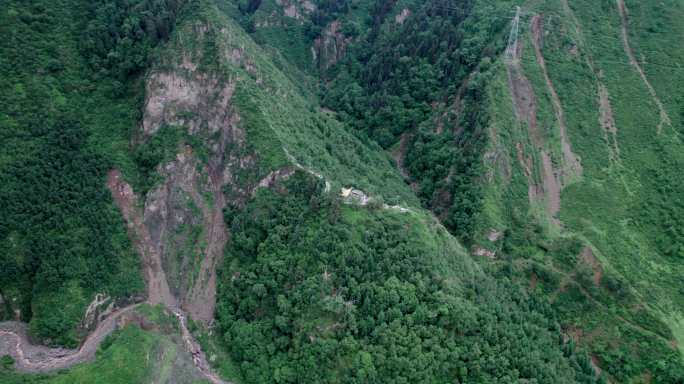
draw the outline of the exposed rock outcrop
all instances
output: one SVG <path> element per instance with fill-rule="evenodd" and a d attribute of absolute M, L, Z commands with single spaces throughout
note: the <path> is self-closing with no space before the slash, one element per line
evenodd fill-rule
<path fill-rule="evenodd" d="M 411 11 L 407 8 L 404 8 L 400 13 L 395 16 L 395 22 L 399 24 L 403 24 L 407 18 L 411 15 Z"/>
<path fill-rule="evenodd" d="M 226 206 L 226 190 L 237 200 L 246 200 L 251 193 L 246 186 L 237 187 L 236 173 L 255 167 L 256 159 L 245 151 L 245 131 L 239 127 L 240 117 L 230 103 L 236 86 L 233 80 L 217 74 L 204 72 L 187 56 L 173 68 L 153 72 L 147 83 L 147 93 L 142 128 L 142 140 L 146 140 L 167 126 L 181 126 L 200 143 L 196 148 L 188 146 L 180 149 L 175 159 L 158 167 L 163 181 L 146 196 L 144 211 L 144 223 L 156 252 L 161 255 L 163 268 L 166 272 L 172 294 L 193 319 L 208 323 L 212 321 L 215 307 L 216 268 L 222 257 L 228 236 L 223 219 L 223 211 Z M 238 49 L 223 55 L 230 62 L 248 62 Z"/>
<path fill-rule="evenodd" d="M 277 5 L 281 6 L 283 9 L 283 13 L 286 17 L 293 18 L 299 20 L 303 19 L 305 15 L 309 14 L 316 10 L 316 5 L 310 0 L 275 0 Z"/>
<path fill-rule="evenodd" d="M 342 26 L 342 22 L 338 20 L 335 20 L 326 27 L 321 34 L 321 36 L 315 39 L 312 49 L 313 59 L 321 70 L 325 70 L 336 64 L 345 54 L 347 46 L 351 42 L 351 38 L 346 36 L 341 32 Z"/>

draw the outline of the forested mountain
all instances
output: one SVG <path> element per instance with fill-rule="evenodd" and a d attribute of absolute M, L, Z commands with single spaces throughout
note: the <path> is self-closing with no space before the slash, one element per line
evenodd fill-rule
<path fill-rule="evenodd" d="M 684 51 L 681 1 L 598 0 L 97 0 L 4 0 L 0 14 L 0 314 L 0 383 L 684 383 L 684 145 Z"/>

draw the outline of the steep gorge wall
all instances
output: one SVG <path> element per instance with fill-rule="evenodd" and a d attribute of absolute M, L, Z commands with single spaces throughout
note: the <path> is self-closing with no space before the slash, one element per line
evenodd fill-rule
<path fill-rule="evenodd" d="M 228 235 L 222 214 L 227 205 L 226 190 L 237 200 L 249 197 L 246 187 L 235 183 L 236 174 L 254 167 L 256 159 L 245 151 L 245 132 L 240 126 L 240 118 L 232 103 L 235 84 L 233 80 L 216 72 L 199 69 L 197 58 L 186 52 L 179 63 L 153 70 L 147 81 L 145 106 L 140 141 L 148 140 L 161 130 L 182 127 L 195 145 L 187 144 L 177 148 L 177 154 L 173 160 L 159 165 L 158 171 L 162 178 L 161 182 L 145 196 L 144 223 L 155 251 L 159 253 L 174 296 L 178 298 L 179 304 L 194 319 L 208 323 L 212 321 L 215 307 L 216 271 L 222 258 Z M 195 29 L 200 40 L 206 28 L 196 24 Z"/>

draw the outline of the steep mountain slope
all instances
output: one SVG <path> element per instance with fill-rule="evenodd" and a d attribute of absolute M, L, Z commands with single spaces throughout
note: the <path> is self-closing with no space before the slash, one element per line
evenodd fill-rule
<path fill-rule="evenodd" d="M 593 373 L 575 364 L 572 352 L 564 353 L 554 333 L 553 323 L 538 317 L 531 302 L 510 300 L 502 287 L 477 270 L 457 244 L 425 214 L 391 207 L 395 203 L 417 206 L 417 202 L 379 147 L 369 147 L 342 129 L 341 125 L 309 102 L 282 72 L 270 63 L 270 56 L 210 3 L 203 3 L 190 22 L 179 27 L 159 65 L 154 67 L 148 82 L 142 135 L 159 135 L 172 126 L 185 126 L 189 135 L 201 138 L 197 147 L 189 139 L 182 154 L 163 167 L 167 188 L 181 188 L 192 198 L 202 195 L 202 186 L 194 193 L 192 183 L 183 182 L 195 169 L 208 174 L 207 179 L 222 178 L 231 236 L 219 282 L 217 324 L 223 337 L 219 341 L 238 365 L 237 374 L 247 382 L 278 381 L 335 382 L 341 377 L 375 378 L 380 381 L 448 379 L 455 371 L 464 379 L 503 381 L 535 374 L 552 381 L 591 380 Z M 153 234 L 158 221 L 152 218 L 157 206 L 169 206 L 169 211 L 159 216 L 167 236 L 175 236 L 192 217 L 170 195 L 156 202 L 157 190 L 152 189 L 146 198 L 145 224 Z M 431 337 L 450 322 L 459 330 L 444 331 L 439 349 L 451 354 L 453 360 L 431 361 L 434 350 L 398 352 L 396 359 L 386 359 L 392 348 L 377 332 L 405 332 L 406 342 L 434 343 Z M 552 359 L 546 361 L 526 355 L 525 348 L 499 352 L 506 356 L 495 370 L 468 356 L 468 350 L 482 348 L 500 348 L 515 341 L 521 346 L 535 345 Z M 343 185 L 367 192 L 375 202 L 357 209 L 339 208 L 338 192 Z M 393 289 L 402 289 L 393 295 L 404 296 L 403 290 L 417 290 L 414 304 L 388 301 L 385 316 L 374 302 Z M 472 307 L 470 321 L 436 304 L 455 300 Z M 195 320 L 211 320 L 192 310 L 197 300 L 180 289 L 181 304 Z M 212 144 L 212 128 L 233 130 L 225 146 Z M 428 359 L 417 366 L 397 371 L 394 366 L 411 355 Z M 186 170 L 179 164 L 194 156 L 207 163 L 205 172 L 195 165 Z M 522 332 L 503 319 L 522 315 L 528 327 Z M 164 263 L 171 264 L 177 244 L 161 250 Z M 486 342 L 475 330 L 490 322 L 493 331 Z M 399 238 L 400 227 L 413 228 L 403 244 L 391 245 Z M 380 237 L 373 247 L 366 250 L 360 237 Z M 222 172 L 211 171 L 213 157 L 222 154 L 223 160 L 213 162 L 226 167 Z M 200 250 L 202 264 L 212 255 Z M 341 276 L 322 284 L 328 274 Z M 377 258 L 377 262 L 364 261 L 363 255 Z M 462 344 L 462 352 L 455 351 L 452 343 Z M 344 352 L 332 347 L 344 341 Z M 366 210 L 374 208 L 378 212 L 367 217 Z M 353 248 L 356 258 L 344 255 Z M 315 252 L 314 243 L 325 247 Z"/>
<path fill-rule="evenodd" d="M 282 3 L 282 10 L 265 0 L 260 7 L 240 10 L 262 42 L 295 57 L 307 57 L 305 50 L 282 42 L 283 31 L 308 30 L 313 68 L 326 82 L 324 103 L 358 130 L 392 151 L 399 167 L 425 204 L 478 255 L 494 259 L 484 265 L 516 278 L 553 304 L 561 318 L 566 335 L 593 351 L 594 364 L 617 382 L 636 381 L 678 382 L 682 379 L 681 346 L 681 203 L 681 97 L 673 85 L 681 83 L 680 22 L 681 4 L 674 2 L 649 3 L 616 1 L 588 2 L 559 0 L 550 2 L 392 2 L 327 2 L 312 12 L 301 8 L 299 2 Z M 468 43 L 485 48 L 481 56 L 467 56 Z M 516 3 L 523 8 L 514 24 Z M 508 50 L 502 48 L 511 31 Z M 451 75 L 449 65 L 455 65 L 457 74 Z M 480 11 L 487 21 L 478 22 Z"/>
<path fill-rule="evenodd" d="M 675 43 L 682 6 L 673 1 L 650 5 L 618 1 L 462 1 L 171 1 L 97 2 L 63 1 L 12 4 L 2 16 L 10 39 L 4 41 L 3 137 L 14 143 L 0 154 L 3 206 L 0 230 L 2 317 L 30 321 L 29 336 L 58 345 L 76 346 L 96 326 L 112 336 L 95 333 L 102 352 L 95 358 L 90 352 L 47 350 L 47 362 L 94 360 L 45 377 L 11 371 L 12 360 L 3 359 L 0 376 L 11 382 L 69 382 L 73 381 L 298 383 L 425 382 L 511 383 L 682 382 L 681 326 L 681 185 L 680 98 L 666 86 L 681 82 L 679 49 L 664 50 Z M 21 351 L 42 350 L 16 340 L 21 331 L 0 331 L 0 351 L 21 359 Z M 115 308 L 146 301 L 125 310 L 135 315 L 121 317 Z M 47 55 L 48 59 L 32 62 L 30 52 Z M 33 182 L 48 186 L 25 195 Z M 116 378 L 114 364 L 130 368 Z M 33 106 L 36 99 L 48 107 L 45 113 Z"/>
<path fill-rule="evenodd" d="M 127 152 L 127 134 L 136 118 L 135 93 L 108 76 L 114 67 L 99 67 L 99 75 L 86 63 L 79 46 L 84 25 L 102 4 L 67 1 L 45 1 L 25 2 L 11 1 L 3 4 L 2 19 L 2 97 L 0 116 L 2 141 L 0 166 L 2 218 L 0 224 L 0 258 L 2 265 L 0 277 L 0 318 L 30 321 L 32 333 L 46 342 L 74 346 L 84 333 L 75 331 L 88 304 L 97 293 L 103 293 L 123 303 L 143 290 L 137 260 L 104 183 L 109 168 Z M 97 40 L 102 36 L 94 33 L 89 38 Z M 81 324 L 80 330 L 85 331 L 89 324 Z M 123 92 L 123 97 L 112 96 Z M 92 59 L 100 56 L 93 52 Z"/>
<path fill-rule="evenodd" d="M 579 342 L 593 349 L 595 362 L 609 372 L 617 382 L 655 380 L 661 382 L 681 380 L 681 340 L 682 270 L 680 226 L 676 218 L 680 209 L 682 149 L 680 140 L 679 97 L 671 87 L 657 89 L 657 82 L 681 83 L 681 70 L 662 71 L 660 64 L 676 67 L 681 54 L 676 43 L 668 44 L 668 31 L 675 35 L 679 24 L 662 15 L 681 13 L 681 5 L 676 3 L 572 2 L 558 1 L 531 8 L 537 14 L 522 18 L 518 53 L 507 66 L 508 77 L 502 69 L 490 88 L 493 100 L 490 153 L 493 159 L 509 159 L 488 162 L 489 173 L 496 176 L 486 199 L 492 227 L 512 234 L 499 245 L 483 244 L 496 253 L 526 259 L 531 263 L 517 268 L 522 278 L 539 280 L 537 291 L 547 292 L 565 321 L 565 326 Z M 525 215 L 528 203 L 542 233 L 514 234 L 520 224 L 533 229 Z M 569 147 L 580 161 L 582 174 L 567 174 Z M 572 246 L 560 252 L 541 244 L 563 240 Z M 520 118 L 520 105 L 530 105 L 533 122 Z M 661 52 L 669 52 L 668 58 L 656 64 Z M 640 60 L 634 52 L 642 45 Z M 638 30 L 641 22 L 651 26 Z"/>
<path fill-rule="evenodd" d="M 185 309 L 192 319 L 208 325 L 213 321 L 216 270 L 225 256 L 221 285 L 219 327 L 227 336 L 218 342 L 231 353 L 246 381 L 337 381 L 337 374 L 361 380 L 374 376 L 380 381 L 449 379 L 455 375 L 465 379 L 508 381 L 513 378 L 534 376 L 553 381 L 591 380 L 593 373 L 578 366 L 572 351 L 562 349 L 553 321 L 539 315 L 525 296 L 512 300 L 501 285 L 488 278 L 470 261 L 457 243 L 429 215 L 415 211 L 418 202 L 379 147 L 363 143 L 343 129 L 344 125 L 321 111 L 270 62 L 270 57 L 209 1 L 186 6 L 183 18 L 170 42 L 160 49 L 145 81 L 145 99 L 139 128 L 134 131 L 130 156 L 135 166 L 109 172 L 109 186 L 142 261 L 150 304 L 162 304 L 176 313 Z M 356 258 L 330 263 L 330 274 L 340 273 L 341 281 L 331 279 L 329 288 L 340 293 L 331 297 L 323 286 L 318 301 L 298 300 L 320 276 L 321 260 L 308 241 L 329 237 L 328 245 L 336 247 L 330 257 L 342 257 L 345 250 L 356 248 Z M 291 264 L 302 248 L 310 250 L 299 258 L 300 265 L 276 279 L 265 272 L 271 262 L 251 263 L 265 248 L 259 243 L 276 241 L 278 232 L 308 231 L 307 243 L 283 243 L 272 267 Z M 308 368 L 322 341 L 331 345 L 345 340 L 344 355 L 322 354 L 328 368 L 315 374 Z M 386 355 L 393 349 L 385 340 L 397 331 L 409 342 L 426 343 L 424 351 L 405 350 L 388 361 Z M 326 333 L 300 341 L 304 333 L 288 331 L 284 323 L 303 321 Z M 342 186 L 353 186 L 360 201 L 344 200 L 359 208 L 341 208 L 337 194 Z M 398 371 L 393 368 L 412 355 L 425 360 L 417 366 Z M 369 322 L 380 310 L 374 303 L 389 294 L 381 320 Z M 222 220 L 225 213 L 232 225 L 230 247 L 224 256 L 228 234 Z M 351 300 L 361 301 L 361 311 L 340 301 L 347 290 Z M 275 324 L 284 333 L 275 340 L 264 338 Z M 516 327 L 505 319 L 522 317 L 525 328 Z M 264 313 L 260 307 L 271 308 L 276 297 L 282 308 Z M 273 350 L 270 360 L 253 348 Z M 363 237 L 379 238 L 366 250 Z M 525 353 L 531 345 L 541 352 L 534 357 Z M 347 313 L 343 322 L 334 322 L 346 305 Z M 468 356 L 484 347 L 481 360 Z M 492 366 L 495 348 L 502 361 Z M 361 252 L 377 259 L 377 263 L 365 261 Z M 515 341 L 519 347 L 513 350 L 501 349 Z M 491 331 L 482 336 L 478 329 L 486 325 Z M 250 307 L 254 293 L 262 302 Z M 34 380 L 29 376 L 13 376 L 17 380 Z M 253 269 L 263 270 L 256 282 Z M 15 335 L 3 340 L 11 347 Z M 261 210 L 264 221 L 252 216 Z M 75 372 L 54 378 L 63 381 Z M 294 312 L 286 310 L 291 300 Z M 326 331 L 328 318 L 334 321 Z M 442 340 L 432 338 L 442 332 Z"/>

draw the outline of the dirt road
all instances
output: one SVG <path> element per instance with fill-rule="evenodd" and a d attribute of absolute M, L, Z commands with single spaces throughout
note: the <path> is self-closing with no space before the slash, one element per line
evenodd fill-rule
<path fill-rule="evenodd" d="M 105 337 L 117 329 L 118 320 L 124 315 L 134 310 L 138 304 L 127 307 L 113 313 L 98 325 L 96 329 L 89 335 L 79 349 L 50 348 L 43 346 L 33 345 L 29 342 L 25 324 L 17 322 L 7 322 L 0 324 L 0 355 L 11 355 L 15 361 L 16 369 L 22 372 L 45 372 L 68 368 L 81 362 L 93 360 L 98 347 Z"/>

